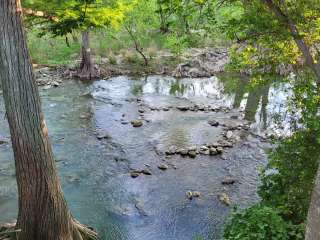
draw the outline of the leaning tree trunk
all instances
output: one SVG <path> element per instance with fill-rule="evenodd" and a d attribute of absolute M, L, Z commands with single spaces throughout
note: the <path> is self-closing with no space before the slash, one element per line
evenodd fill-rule
<path fill-rule="evenodd" d="M 78 74 L 78 76 L 80 79 L 89 80 L 97 78 L 99 78 L 100 74 L 98 69 L 96 69 L 93 63 L 91 55 L 91 52 L 89 40 L 89 31 L 87 30 L 82 32 L 82 37 L 81 56 L 82 58 L 79 71 Z"/>
<path fill-rule="evenodd" d="M 306 228 L 305 240 L 313 240 L 320 239 L 320 166 L 319 168 L 315 179 L 315 183 L 309 209 Z"/>
<path fill-rule="evenodd" d="M 18 234 L 18 240 L 65 240 L 82 239 L 81 234 L 88 236 L 92 239 L 96 238 L 95 234 L 78 223 L 73 219 L 67 207 L 60 185 L 48 136 L 48 132 L 41 109 L 40 99 L 33 72 L 32 66 L 27 48 L 24 32 L 21 19 L 21 7 L 20 0 L 0 0 L 0 78 L 2 82 L 3 94 L 7 116 L 9 124 L 13 149 L 15 160 L 19 210 L 16 227 L 22 231 Z"/>

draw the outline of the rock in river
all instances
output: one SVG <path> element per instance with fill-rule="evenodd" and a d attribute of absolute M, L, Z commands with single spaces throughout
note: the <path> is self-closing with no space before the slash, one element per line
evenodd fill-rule
<path fill-rule="evenodd" d="M 225 177 L 222 182 L 223 185 L 230 185 L 235 183 L 236 181 L 236 179 L 231 177 Z"/>
<path fill-rule="evenodd" d="M 168 150 L 165 152 L 167 156 L 168 155 L 172 155 L 176 154 L 177 150 L 177 147 L 175 146 L 170 146 Z"/>
<path fill-rule="evenodd" d="M 136 171 L 131 171 L 133 172 L 130 172 L 131 177 L 134 178 L 138 178 L 136 177 L 140 176 L 140 172 Z"/>
<path fill-rule="evenodd" d="M 140 120 L 132 120 L 131 123 L 133 127 L 141 127 L 143 124 L 144 123 Z"/>
<path fill-rule="evenodd" d="M 213 156 L 218 154 L 218 152 L 216 148 L 215 147 L 211 147 L 209 151 L 210 155 Z"/>
<path fill-rule="evenodd" d="M 187 106 L 177 106 L 177 109 L 181 111 L 185 111 L 189 110 L 189 107 Z"/>
<path fill-rule="evenodd" d="M 186 193 L 186 197 L 191 200 L 193 197 L 193 195 L 191 191 L 187 191 Z"/>
<path fill-rule="evenodd" d="M 224 204 L 228 206 L 231 204 L 229 196 L 225 193 L 221 193 L 223 194 L 219 194 L 218 197 L 220 201 Z"/>
<path fill-rule="evenodd" d="M 109 134 L 102 132 L 97 134 L 97 139 L 99 139 L 99 140 L 111 138 Z"/>
<path fill-rule="evenodd" d="M 145 169 L 141 170 L 141 173 L 145 175 L 152 175 L 151 171 L 148 170 L 148 169 Z"/>
<path fill-rule="evenodd" d="M 197 154 L 196 151 L 192 150 L 193 151 L 188 151 L 188 153 L 189 157 L 194 158 L 195 158 Z"/>
<path fill-rule="evenodd" d="M 219 122 L 215 120 L 212 119 L 208 121 L 208 124 L 215 127 L 219 126 Z"/>
<path fill-rule="evenodd" d="M 226 137 L 228 139 L 232 138 L 233 134 L 233 132 L 229 130 L 228 132 L 227 130 Z"/>
<path fill-rule="evenodd" d="M 210 153 L 210 149 L 206 146 L 201 146 L 199 152 L 200 154 L 209 155 Z"/>
<path fill-rule="evenodd" d="M 191 200 L 193 198 L 199 198 L 201 195 L 202 194 L 198 191 L 187 191 L 186 193 L 186 197 Z"/>
<path fill-rule="evenodd" d="M 187 156 L 188 154 L 188 150 L 186 149 L 181 149 L 177 151 L 179 152 L 181 156 Z"/>
<path fill-rule="evenodd" d="M 157 167 L 161 170 L 167 170 L 168 168 L 168 166 L 166 164 L 162 164 Z"/>

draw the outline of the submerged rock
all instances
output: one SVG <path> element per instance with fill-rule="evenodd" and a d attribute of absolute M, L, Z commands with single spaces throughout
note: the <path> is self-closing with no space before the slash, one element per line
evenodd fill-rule
<path fill-rule="evenodd" d="M 132 120 L 131 123 L 133 127 L 140 127 L 144 124 L 143 123 L 142 121 L 137 119 L 138 120 Z"/>
<path fill-rule="evenodd" d="M 98 133 L 97 135 L 97 139 L 99 139 L 99 140 L 111 138 L 109 134 L 105 133 Z"/>

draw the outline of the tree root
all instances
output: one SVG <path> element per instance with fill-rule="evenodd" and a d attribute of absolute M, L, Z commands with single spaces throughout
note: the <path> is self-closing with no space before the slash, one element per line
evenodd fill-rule
<path fill-rule="evenodd" d="M 73 219 L 73 229 L 74 227 L 73 234 L 73 240 L 97 240 L 99 239 L 97 233 L 93 231 L 93 230 L 86 226 L 78 222 L 77 220 Z"/>
<path fill-rule="evenodd" d="M 77 72 L 75 76 L 78 78 L 80 78 L 82 80 L 92 80 L 100 78 L 100 71 L 98 67 L 96 66 L 89 66 L 91 67 L 86 67 L 80 68 Z"/>
<path fill-rule="evenodd" d="M 0 240 L 15 240 L 17 239 L 17 235 L 20 231 L 21 230 L 14 228 L 16 227 L 15 224 L 8 224 L 4 226 L 0 226 Z"/>
<path fill-rule="evenodd" d="M 78 222 L 78 221 L 74 219 L 72 220 L 73 228 L 73 235 L 71 240 L 99 240 L 98 234 L 88 227 Z M 17 236 L 20 231 L 18 228 L 17 230 L 15 225 L 7 225 L 5 226 L 0 226 L 0 240 L 18 240 Z"/>

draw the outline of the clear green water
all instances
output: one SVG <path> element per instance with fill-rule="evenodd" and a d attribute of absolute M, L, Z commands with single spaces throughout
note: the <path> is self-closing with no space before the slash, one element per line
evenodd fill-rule
<path fill-rule="evenodd" d="M 168 159 L 160 153 L 172 146 L 185 147 L 213 142 L 221 138 L 223 127 L 214 128 L 206 124 L 209 118 L 216 118 L 222 123 L 233 123 L 242 121 L 230 117 L 236 115 L 251 121 L 252 131 L 259 133 L 265 131 L 287 132 L 287 123 L 282 129 L 277 127 L 274 116 L 280 116 L 283 121 L 287 121 L 285 101 L 287 95 L 284 90 L 287 86 L 281 85 L 246 89 L 247 83 L 245 79 L 222 76 L 220 81 L 216 78 L 204 79 L 176 79 L 158 76 L 145 77 L 140 79 L 121 76 L 107 81 L 103 80 L 88 84 L 75 81 L 65 81 L 62 88 L 40 89 L 42 102 L 65 196 L 74 216 L 83 222 L 97 229 L 102 239 L 115 240 L 123 239 L 134 240 L 187 240 L 200 235 L 205 239 L 218 239 L 225 219 L 230 209 L 221 203 L 217 197 L 218 193 L 227 192 L 233 204 L 245 206 L 257 201 L 256 190 L 258 183 L 258 169 L 266 163 L 266 157 L 264 151 L 266 144 L 250 134 L 244 138 L 233 148 L 224 153 L 222 157 L 199 156 L 194 159 L 175 156 Z M 0 145 L 0 224 L 16 218 L 17 210 L 17 199 L 12 151 L 10 144 Z M 149 106 L 158 107 L 189 105 L 194 103 L 232 108 L 231 112 L 183 112 L 172 109 L 168 111 L 147 111 L 144 116 L 148 121 L 140 128 L 134 128 L 129 124 L 125 125 L 121 124 L 121 119 L 130 121 L 139 117 L 137 101 L 137 97 Z M 0 138 L 10 139 L 4 111 L 3 101 L 0 97 Z M 150 166 L 151 176 L 144 175 L 134 179 L 129 176 L 130 169 L 146 168 L 146 164 Z M 223 186 L 220 181 L 227 175 L 235 176 L 240 181 L 232 186 Z M 200 191 L 202 195 L 199 199 L 189 200 L 184 196 L 187 190 Z M 161 171 L 156 167 L 164 162 L 169 165 L 168 171 Z M 109 135 L 106 139 L 98 140 L 96 135 L 101 133 Z"/>

